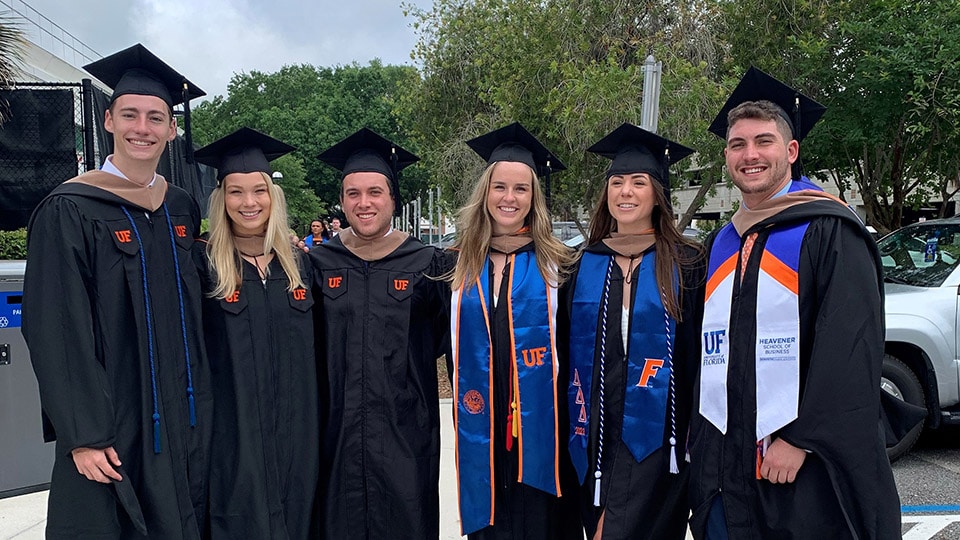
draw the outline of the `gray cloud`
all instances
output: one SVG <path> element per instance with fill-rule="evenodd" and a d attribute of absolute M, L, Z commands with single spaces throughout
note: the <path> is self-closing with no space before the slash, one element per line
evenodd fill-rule
<path fill-rule="evenodd" d="M 355 62 L 364 64 L 377 57 L 387 64 L 411 64 L 410 53 L 417 41 L 411 18 L 403 16 L 399 0 L 109 0 L 91 0 L 68 2 L 61 0 L 25 0 L 28 4 L 99 53 L 105 56 L 139 41 L 212 95 L 225 94 L 228 81 L 234 74 L 253 71 L 274 72 L 284 65 L 306 63 L 323 66 L 341 65 Z M 433 0 L 412 0 L 413 4 L 428 8 Z"/>

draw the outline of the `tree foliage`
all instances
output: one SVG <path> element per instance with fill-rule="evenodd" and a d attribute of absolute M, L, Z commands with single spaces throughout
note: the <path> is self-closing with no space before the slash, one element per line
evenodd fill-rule
<path fill-rule="evenodd" d="M 2 12 L 0 16 L 0 86 L 8 85 L 16 80 L 16 77 L 20 74 L 24 51 L 25 39 L 17 20 L 9 15 L 9 12 Z M 9 114 L 8 105 L 4 100 L 0 100 L 0 126 L 7 119 Z"/>
<path fill-rule="evenodd" d="M 585 148 L 623 122 L 640 123 L 644 59 L 651 53 L 663 62 L 660 134 L 695 147 L 719 148 L 705 133 L 709 112 L 718 109 L 723 99 L 717 84 L 711 82 L 712 68 L 720 59 L 722 46 L 711 31 L 714 12 L 707 1 L 682 2 L 610 0 L 437 0 L 429 11 L 410 7 L 420 39 L 413 54 L 423 66 L 423 85 L 403 105 L 419 131 L 428 165 L 455 204 L 462 202 L 478 177 L 483 164 L 462 142 L 511 121 L 520 121 L 557 153 L 569 170 L 553 176 L 554 213 L 568 219 L 577 208 L 590 208 L 601 183 L 607 160 L 583 153 Z"/>
<path fill-rule="evenodd" d="M 742 70 L 751 63 L 795 84 L 829 107 L 827 115 L 801 146 L 807 171 L 824 170 L 844 194 L 850 188 L 858 189 L 864 201 L 868 221 L 884 233 L 900 226 L 905 206 L 918 206 L 937 193 L 945 201 L 957 190 L 960 131 L 960 4 L 950 0 L 791 0 L 723 0 L 725 34 L 729 40 L 733 65 Z"/>
<path fill-rule="evenodd" d="M 316 212 L 330 212 L 339 204 L 340 174 L 316 159 L 322 151 L 362 127 L 368 127 L 416 153 L 416 145 L 403 131 L 408 128 L 396 112 L 401 95 L 412 90 L 417 83 L 418 75 L 414 67 L 384 66 L 376 59 L 365 66 L 353 65 L 330 68 L 303 65 L 287 66 L 275 73 L 250 72 L 235 75 L 229 84 L 227 97 L 219 96 L 198 106 L 194 113 L 194 137 L 198 144 L 206 144 L 242 126 L 255 128 L 298 148 L 290 157 L 277 160 L 277 167 L 284 175 L 283 187 L 293 216 L 298 220 L 317 218 Z M 425 189 L 427 174 L 414 168 L 403 174 L 403 192 L 406 197 L 415 196 Z M 303 188 L 315 193 L 312 198 Z"/>

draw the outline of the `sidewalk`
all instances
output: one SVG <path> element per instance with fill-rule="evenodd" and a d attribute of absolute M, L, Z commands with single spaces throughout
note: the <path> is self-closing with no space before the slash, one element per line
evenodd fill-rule
<path fill-rule="evenodd" d="M 454 457 L 454 442 L 450 399 L 441 399 L 440 404 L 441 432 L 440 517 L 440 540 L 461 540 L 459 515 L 457 507 L 458 503 Z M 44 536 L 47 496 L 47 491 L 34 493 L 0 500 L 0 540 L 42 540 Z"/>
<path fill-rule="evenodd" d="M 440 403 L 441 431 L 441 448 L 440 514 L 441 512 L 440 535 L 441 540 L 461 539 L 457 497 L 455 464 L 453 459 L 454 447 L 450 399 L 443 399 Z M 44 539 L 45 520 L 47 505 L 47 491 L 0 499 L 0 540 L 40 540 Z"/>

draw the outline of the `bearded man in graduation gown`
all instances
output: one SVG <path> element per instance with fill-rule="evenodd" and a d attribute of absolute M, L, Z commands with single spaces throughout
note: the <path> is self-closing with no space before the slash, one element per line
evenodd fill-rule
<path fill-rule="evenodd" d="M 398 172 L 419 158 L 367 129 L 362 129 L 319 155 L 321 160 L 343 172 L 341 206 L 350 227 L 308 253 L 318 280 L 314 314 L 321 319 L 317 329 L 323 346 L 318 355 L 322 401 L 320 497 L 323 537 L 330 539 L 430 539 L 439 537 L 439 406 L 435 360 L 442 354 L 448 325 L 443 303 L 442 282 L 437 279 L 444 271 L 442 253 L 391 227 L 399 201 Z"/>
<path fill-rule="evenodd" d="M 692 530 L 697 539 L 852 539 L 901 538 L 899 503 L 880 424 L 880 378 L 884 344 L 881 267 L 876 246 L 853 210 L 791 169 L 798 159 L 799 143 L 826 109 L 762 72 L 751 67 L 710 129 L 726 139 L 725 157 L 728 171 L 743 196 L 743 204 L 730 222 L 705 243 L 709 258 L 702 333 L 701 370 L 690 435 Z"/>
<path fill-rule="evenodd" d="M 114 91 L 104 126 L 114 137 L 114 150 L 100 170 L 87 172 L 58 186 L 35 210 L 29 226 L 22 327 L 39 384 L 46 439 L 57 441 L 48 505 L 46 538 L 80 539 L 97 538 L 199 539 L 204 525 L 211 403 L 208 368 L 200 336 L 200 280 L 190 254 L 201 218 L 195 200 L 154 172 L 162 153 L 177 131 L 172 106 L 204 94 L 139 44 L 85 67 Z"/>

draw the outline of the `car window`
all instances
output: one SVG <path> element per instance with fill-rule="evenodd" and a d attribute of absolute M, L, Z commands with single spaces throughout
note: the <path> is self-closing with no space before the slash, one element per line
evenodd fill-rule
<path fill-rule="evenodd" d="M 888 281 L 918 286 L 931 287 L 940 286 L 956 267 L 960 258 L 960 225 L 954 224 L 931 223 L 914 225 L 903 228 L 885 237 L 878 242 L 884 274 Z"/>

